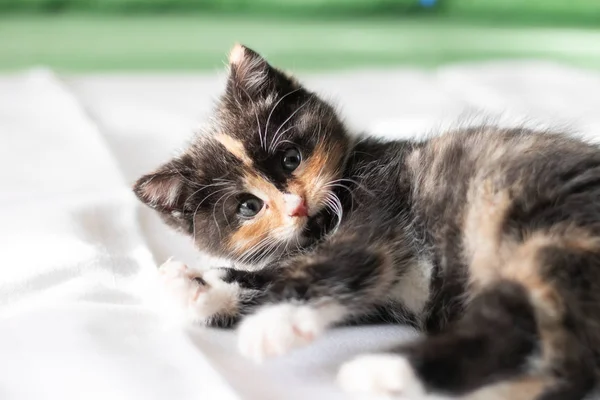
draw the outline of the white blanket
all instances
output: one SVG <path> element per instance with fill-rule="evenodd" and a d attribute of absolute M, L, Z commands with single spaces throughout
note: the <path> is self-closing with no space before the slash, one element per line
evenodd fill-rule
<path fill-rule="evenodd" d="M 44 69 L 0 77 L 0 252 L 0 399 L 147 399 L 345 399 L 332 382 L 339 363 L 357 353 L 389 347 L 413 336 L 411 331 L 397 326 L 336 329 L 313 345 L 257 367 L 237 355 L 234 332 L 172 326 L 155 310 L 152 299 L 156 266 L 172 256 L 202 268 L 214 262 L 194 251 L 188 240 L 169 231 L 133 197 L 129 186 L 140 174 L 150 171 L 186 142 L 197 122 L 207 115 L 223 84 L 217 76 L 159 75 L 60 77 Z M 551 126 L 568 127 L 593 139 L 600 131 L 600 74 L 534 62 L 449 67 L 431 71 L 408 70 L 356 72 L 304 77 L 309 86 L 337 101 L 351 126 L 392 137 L 406 137 L 448 127 L 462 115 L 484 114 L 521 122 L 541 121 Z"/>

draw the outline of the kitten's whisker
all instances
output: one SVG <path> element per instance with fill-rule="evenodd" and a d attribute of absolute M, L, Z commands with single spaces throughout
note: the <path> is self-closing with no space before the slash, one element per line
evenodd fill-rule
<path fill-rule="evenodd" d="M 196 219 L 196 215 L 198 211 L 201 206 L 207 199 L 215 194 L 227 189 L 228 188 L 224 188 L 216 191 L 212 193 L 207 196 L 199 203 L 195 209 L 193 214 L 192 215 L 193 236 L 193 238 L 196 238 L 196 223 L 195 225 Z"/>
<path fill-rule="evenodd" d="M 275 240 L 273 244 L 273 246 L 264 253 L 262 259 L 261 257 L 261 261 L 266 260 L 268 260 L 274 256 L 284 244 L 286 244 L 287 243 L 281 241 Z"/>
<path fill-rule="evenodd" d="M 244 262 L 244 263 L 248 261 L 248 259 L 252 257 L 266 245 L 274 240 L 271 236 L 267 235 L 249 249 L 243 253 L 243 254 L 240 258 L 240 262 Z"/>
<path fill-rule="evenodd" d="M 320 143 L 321 138 L 321 134 L 322 124 L 320 119 L 319 122 L 319 127 L 317 133 L 317 139 Z"/>
<path fill-rule="evenodd" d="M 260 262 L 266 259 L 266 253 L 270 248 L 276 244 L 276 241 L 271 238 L 271 240 L 265 241 L 261 246 L 257 248 L 251 253 L 244 257 L 244 262 Z"/>
<path fill-rule="evenodd" d="M 219 193 L 230 188 L 226 187 L 225 187 L 208 194 L 199 204 L 199 205 L 203 204 L 206 200 L 215 194 Z M 184 206 L 185 206 L 189 200 L 189 199 L 192 195 L 188 198 L 184 204 Z M 226 186 L 224 185 L 217 185 L 220 186 Z M 196 194 L 198 192 L 197 190 Z"/>
<path fill-rule="evenodd" d="M 298 251 L 302 247 L 300 241 L 300 235 L 298 234 L 295 235 L 296 245 L 296 249 L 293 251 Z M 306 228 L 306 227 L 307 226 L 303 227 Z"/>
<path fill-rule="evenodd" d="M 339 184 L 330 184 L 325 186 L 326 188 L 331 189 L 337 187 L 339 187 L 345 189 L 348 193 L 348 195 L 350 199 L 350 210 L 354 210 L 355 199 L 354 198 L 354 193 L 352 189 L 345 185 L 341 184 L 337 183 Z"/>
<path fill-rule="evenodd" d="M 218 205 L 220 200 L 227 196 L 232 196 L 230 195 L 235 194 L 235 193 L 232 188 L 231 190 L 227 192 L 217 199 L 213 205 L 213 207 L 212 216 L 219 233 L 220 238 L 222 238 L 220 227 L 215 214 L 217 205 Z"/>
<path fill-rule="evenodd" d="M 294 93 L 300 90 L 300 88 L 294 90 L 289 92 L 281 97 L 275 104 L 271 110 L 268 116 L 265 126 L 265 135 L 264 133 L 265 141 L 265 150 L 267 150 L 266 147 L 266 141 L 268 137 L 268 131 L 269 123 L 273 113 L 277 107 L 285 98 Z"/>
<path fill-rule="evenodd" d="M 297 144 L 289 140 L 282 140 L 280 142 L 279 140 L 278 146 L 279 144 L 288 143 L 293 145 Z M 296 127 L 296 125 L 292 126 L 295 127 Z"/>
<path fill-rule="evenodd" d="M 280 142 L 275 143 L 271 142 L 271 144 L 269 147 L 268 152 L 271 153 L 277 148 L 280 143 Z M 284 134 L 292 129 L 297 127 L 297 125 L 292 125 L 294 126 L 289 127 L 279 134 L 279 138 L 281 138 L 283 135 Z M 293 142 L 289 141 L 284 141 L 289 143 L 294 144 Z M 278 132 L 277 130 L 276 134 Z"/>
<path fill-rule="evenodd" d="M 254 111 L 256 119 L 259 136 L 260 144 L 262 148 L 266 150 L 266 136 L 263 140 L 262 132 L 260 124 L 260 121 L 255 107 L 254 110 Z"/>
<path fill-rule="evenodd" d="M 244 263 L 248 262 L 251 258 L 255 257 L 259 253 L 261 252 L 264 253 L 258 256 L 256 261 L 261 261 L 269 257 L 273 253 L 269 253 L 271 247 L 279 242 L 276 238 L 272 237 L 271 235 L 284 231 L 284 228 L 278 228 L 273 230 L 266 236 L 254 245 L 242 255 L 239 259 L 239 261 Z"/>
<path fill-rule="evenodd" d="M 343 215 L 343 210 L 341 202 L 337 196 L 333 193 L 328 193 L 326 197 L 325 202 L 334 213 L 337 217 L 336 225 L 333 230 L 334 233 L 339 227 L 342 221 Z"/>
<path fill-rule="evenodd" d="M 268 245 L 263 246 L 261 254 L 257 257 L 257 262 L 261 262 L 268 259 L 271 251 L 276 248 L 278 242 L 274 241 L 270 241 Z"/>
<path fill-rule="evenodd" d="M 270 259 L 272 257 L 277 253 L 283 244 L 282 242 L 277 243 L 277 241 L 274 246 L 269 251 L 265 253 L 265 255 L 261 260 L 261 261 Z"/>
<path fill-rule="evenodd" d="M 330 189 L 328 188 L 338 187 L 346 189 L 351 193 L 352 193 L 351 189 L 347 186 L 342 184 L 337 183 L 335 184 L 327 184 L 322 187 Z"/>
<path fill-rule="evenodd" d="M 273 147 L 274 148 L 277 144 L 277 142 L 278 138 L 282 135 L 277 136 L 280 131 L 294 116 L 297 113 L 304 107 L 309 103 L 310 99 L 305 102 L 292 113 L 280 126 L 273 136 L 273 138 L 269 147 L 269 152 L 271 152 Z"/>
<path fill-rule="evenodd" d="M 352 183 L 364 191 L 372 196 L 375 196 L 375 193 L 372 191 L 368 189 L 362 184 L 354 180 L 347 178 L 342 178 L 340 179 L 339 179 L 329 182 L 330 183 L 348 182 Z"/>
<path fill-rule="evenodd" d="M 222 206 L 222 212 L 224 217 L 227 222 L 227 223 L 229 227 L 229 222 L 224 208 L 226 203 L 229 198 L 237 193 L 237 192 L 232 190 L 224 200 L 223 199 Z"/>
<path fill-rule="evenodd" d="M 323 164 L 319 170 L 319 171 L 315 180 L 315 182 L 319 182 L 320 181 L 326 166 L 327 166 L 327 163 L 323 163 Z"/>
<path fill-rule="evenodd" d="M 263 141 L 262 131 L 260 125 L 260 121 L 259 119 L 254 100 L 250 95 L 244 88 L 240 86 L 239 88 L 245 93 L 249 100 L 253 109 L 256 119 L 258 127 L 259 134 L 259 138 L 261 146 L 266 152 L 266 128 L 265 130 L 265 134 L 264 139 Z"/>
<path fill-rule="evenodd" d="M 202 185 L 198 182 L 195 182 L 184 176 L 179 169 L 175 169 L 176 173 L 181 177 L 184 182 L 188 182 L 191 186 L 197 186 Z"/>
<path fill-rule="evenodd" d="M 184 208 L 192 197 L 203 190 L 208 188 L 211 187 L 219 187 L 224 186 L 229 184 L 230 183 L 221 182 L 223 183 L 220 182 L 216 183 L 215 183 L 207 185 L 202 185 L 203 187 L 195 191 L 190 195 L 187 197 L 183 204 L 183 208 Z"/>

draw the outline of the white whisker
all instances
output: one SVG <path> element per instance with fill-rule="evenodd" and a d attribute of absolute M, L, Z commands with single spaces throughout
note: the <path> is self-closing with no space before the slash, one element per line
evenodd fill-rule
<path fill-rule="evenodd" d="M 222 211 L 224 218 L 227 222 L 227 223 L 229 227 L 229 221 L 226 215 L 225 209 L 225 205 L 228 199 L 232 196 L 236 194 L 238 192 L 231 190 L 233 191 L 228 194 L 228 197 L 225 198 L 222 203 Z"/>
<path fill-rule="evenodd" d="M 258 242 L 251 247 L 251 248 L 244 252 L 240 259 L 243 262 L 245 262 L 252 257 L 266 246 L 270 245 L 270 243 L 274 242 L 275 239 L 268 235 L 267 235 Z"/>
<path fill-rule="evenodd" d="M 287 142 L 294 144 L 293 142 L 289 141 L 285 141 L 274 143 L 273 144 L 273 141 L 269 147 L 268 152 L 272 153 L 278 146 L 280 143 Z M 297 127 L 297 125 L 292 125 L 292 126 L 286 129 L 278 135 L 279 139 L 281 137 L 287 132 Z M 279 130 L 275 133 L 277 134 L 277 133 Z"/>
<path fill-rule="evenodd" d="M 264 139 L 264 143 L 263 141 L 262 132 L 260 124 L 260 121 L 256 109 L 254 109 L 258 130 L 260 143 L 261 147 L 266 150 L 266 136 Z"/>
<path fill-rule="evenodd" d="M 229 188 L 224 188 L 216 191 L 210 194 L 203 199 L 197 206 L 192 216 L 193 236 L 193 238 L 196 238 L 196 223 L 195 225 L 196 219 L 196 215 L 201 205 L 209 198 L 215 194 L 223 191 L 228 189 Z"/>
<path fill-rule="evenodd" d="M 183 205 L 184 209 L 190 199 L 195 195 L 205 189 L 211 187 L 219 187 L 227 185 L 229 185 L 229 183 L 223 182 L 218 182 L 220 183 L 215 183 L 207 185 L 202 185 L 203 187 L 189 195 L 184 202 Z"/>
<path fill-rule="evenodd" d="M 276 253 L 283 243 L 270 235 L 276 234 L 283 231 L 285 228 L 277 228 L 277 229 L 270 231 L 270 233 L 255 244 L 249 249 L 242 254 L 238 259 L 239 262 L 244 263 L 249 262 L 252 258 L 256 258 L 253 262 L 260 262 L 271 257 L 275 253 Z"/>
<path fill-rule="evenodd" d="M 270 120 L 274 111 L 281 102 L 283 100 L 288 96 L 300 90 L 300 88 L 298 88 L 282 96 L 275 104 L 271 110 L 268 116 L 265 126 L 265 132 L 264 136 L 265 140 L 265 151 L 267 150 L 266 147 L 266 141 L 268 137 L 268 133 L 267 135 Z"/>
<path fill-rule="evenodd" d="M 333 230 L 334 233 L 339 227 L 342 221 L 343 215 L 343 208 L 340 200 L 335 194 L 330 192 L 326 197 L 325 203 L 332 211 L 337 217 L 336 225 Z"/>
<path fill-rule="evenodd" d="M 215 214 L 217 205 L 218 205 L 220 200 L 224 198 L 226 196 L 230 196 L 235 193 L 232 188 L 231 190 L 227 192 L 217 199 L 213 205 L 213 207 L 212 216 L 219 233 L 219 237 L 222 238 L 220 227 Z"/>
<path fill-rule="evenodd" d="M 269 150 L 267 151 L 271 152 L 273 148 L 277 145 L 277 141 L 278 139 L 281 135 L 278 136 L 279 131 L 293 118 L 295 114 L 299 112 L 301 109 L 309 103 L 310 99 L 309 99 L 294 111 L 280 126 L 273 136 L 273 140 L 272 138 L 271 143 L 269 146 Z"/>

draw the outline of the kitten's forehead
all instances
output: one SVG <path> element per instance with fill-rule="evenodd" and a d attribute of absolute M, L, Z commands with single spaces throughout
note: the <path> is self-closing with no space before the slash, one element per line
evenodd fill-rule
<path fill-rule="evenodd" d="M 246 147 L 242 141 L 232 136 L 223 133 L 219 133 L 213 136 L 214 140 L 220 144 L 225 150 L 240 161 L 246 166 L 251 167 L 253 164 L 251 157 L 247 151 Z"/>
<path fill-rule="evenodd" d="M 224 134 L 210 135 L 201 135 L 186 152 L 186 156 L 189 160 L 189 164 L 194 169 L 195 175 L 204 184 L 210 183 L 216 179 L 224 179 L 235 181 L 237 177 L 241 176 L 245 166 L 252 162 L 246 155 L 243 145 L 236 139 L 230 136 Z"/>

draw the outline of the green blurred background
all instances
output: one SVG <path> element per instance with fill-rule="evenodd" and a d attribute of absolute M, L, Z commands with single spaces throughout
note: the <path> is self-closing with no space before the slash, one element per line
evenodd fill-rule
<path fill-rule="evenodd" d="M 9 71 L 42 65 L 69 72 L 138 71 L 200 71 L 220 69 L 230 47 L 236 40 L 254 48 L 282 67 L 297 70 L 315 70 L 406 65 L 431 67 L 452 62 L 506 59 L 546 59 L 594 69 L 600 68 L 600 0 L 0 0 L 0 70 Z"/>

